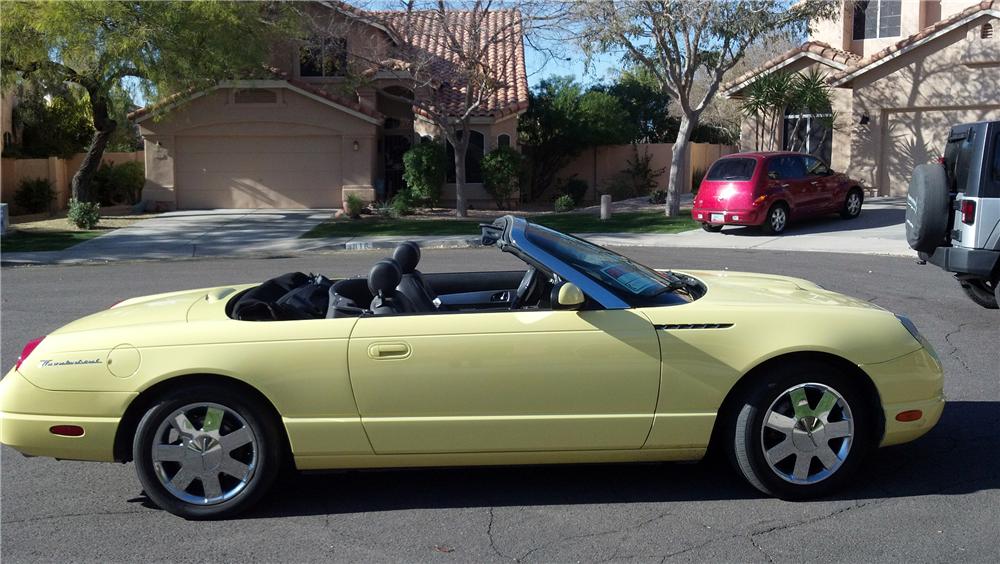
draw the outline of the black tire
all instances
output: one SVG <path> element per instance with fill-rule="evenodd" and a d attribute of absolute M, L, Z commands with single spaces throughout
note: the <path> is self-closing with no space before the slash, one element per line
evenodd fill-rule
<path fill-rule="evenodd" d="M 1000 284 L 996 283 L 992 283 L 984 279 L 958 279 L 963 290 L 972 301 L 981 306 L 988 309 L 998 309 L 998 302 L 1000 302 Z"/>
<path fill-rule="evenodd" d="M 842 486 L 858 468 L 865 457 L 878 442 L 877 399 L 869 396 L 853 375 L 843 374 L 828 364 L 815 361 L 793 361 L 773 369 L 748 390 L 742 401 L 735 405 L 736 414 L 730 414 L 726 443 L 731 461 L 736 469 L 752 485 L 762 492 L 784 499 L 795 500 L 823 496 Z M 807 410 L 814 410 L 825 393 L 824 388 L 839 396 L 833 408 L 826 413 L 827 421 L 809 415 L 799 418 L 793 411 L 790 394 L 801 385 L 808 400 Z M 792 452 L 769 463 L 765 451 L 770 452 L 787 441 L 797 448 L 802 444 L 818 453 L 826 446 L 825 454 L 834 456 L 836 463 L 826 466 L 819 456 L 808 453 L 800 457 L 808 461 L 804 481 L 796 482 L 798 451 Z M 789 434 L 765 427 L 765 422 L 773 407 L 775 411 L 792 413 L 784 419 L 794 423 Z M 824 439 L 827 432 L 838 432 L 853 425 L 850 436 Z M 819 442 L 813 437 L 822 432 Z M 847 410 L 840 403 L 845 401 Z"/>
<path fill-rule="evenodd" d="M 702 229 L 706 231 L 706 232 L 717 233 L 722 231 L 723 227 L 722 225 L 714 225 L 707 223 L 702 223 L 701 225 Z"/>
<path fill-rule="evenodd" d="M 216 385 L 198 385 L 168 393 L 153 405 L 140 420 L 133 442 L 133 458 L 140 483 L 148 497 L 162 509 L 186 519 L 197 520 L 229 518 L 247 510 L 267 492 L 281 469 L 283 446 L 282 436 L 269 408 L 256 399 L 233 388 Z M 208 502 L 210 491 L 202 479 L 195 477 L 176 495 L 164 483 L 168 478 L 177 479 L 185 463 L 171 461 L 173 454 L 158 462 L 153 459 L 154 444 L 181 454 L 187 460 L 192 460 L 197 452 L 202 464 L 211 456 L 216 462 L 215 479 L 224 489 L 217 502 Z M 182 413 L 191 424 L 190 429 L 195 438 L 183 438 L 166 419 L 191 406 L 198 406 Z M 225 438 L 237 431 L 241 432 L 240 437 L 249 436 L 252 442 L 225 452 Z M 213 443 L 205 430 L 209 423 L 208 408 L 216 409 L 219 413 L 216 434 L 220 439 Z M 247 473 L 242 480 L 227 473 L 221 466 L 233 460 L 244 466 Z M 203 498 L 201 503 L 180 499 L 179 495 Z M 197 415 L 202 408 L 204 414 L 199 423 Z M 234 444 L 239 440 L 233 435 Z"/>
<path fill-rule="evenodd" d="M 950 199 L 944 167 L 939 164 L 924 164 L 915 167 L 908 189 L 905 222 L 906 235 L 908 244 L 915 250 L 932 254 L 936 248 L 946 242 L 950 219 Z"/>
<path fill-rule="evenodd" d="M 858 188 L 851 188 L 848 192 L 841 210 L 840 213 L 841 218 L 847 220 L 856 218 L 860 216 L 864 199 L 863 191 Z"/>
<path fill-rule="evenodd" d="M 789 217 L 789 209 L 787 205 L 782 202 L 774 203 L 768 211 L 763 224 L 761 224 L 761 229 L 764 233 L 778 235 L 783 233 L 787 228 Z"/>

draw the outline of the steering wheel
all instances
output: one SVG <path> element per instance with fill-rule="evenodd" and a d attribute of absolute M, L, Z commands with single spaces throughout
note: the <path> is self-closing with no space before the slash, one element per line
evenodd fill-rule
<path fill-rule="evenodd" d="M 537 269 L 533 266 L 529 266 L 522 279 L 518 287 L 514 296 L 511 301 L 509 309 L 512 310 L 518 309 L 523 303 L 526 297 L 535 286 L 538 273 Z"/>

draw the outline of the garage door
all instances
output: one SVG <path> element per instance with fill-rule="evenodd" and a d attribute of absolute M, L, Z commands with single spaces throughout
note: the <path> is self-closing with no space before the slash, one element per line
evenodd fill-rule
<path fill-rule="evenodd" d="M 884 187 L 879 193 L 897 196 L 906 195 L 913 168 L 918 165 L 934 161 L 941 156 L 951 125 L 978 121 L 1000 119 L 1000 109 L 992 108 L 902 111 L 889 113 L 882 145 L 883 165 L 880 172 L 880 185 Z"/>
<path fill-rule="evenodd" d="M 341 136 L 256 137 L 240 136 L 179 136 L 176 141 L 175 184 L 178 209 L 245 208 L 328 208 L 341 206 Z"/>

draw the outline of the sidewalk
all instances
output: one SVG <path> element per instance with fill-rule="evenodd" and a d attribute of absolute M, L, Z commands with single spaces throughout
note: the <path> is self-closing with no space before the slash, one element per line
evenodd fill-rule
<path fill-rule="evenodd" d="M 215 210 L 168 213 L 83 243 L 64 251 L 3 254 L 3 265 L 66 264 L 131 260 L 179 260 L 203 257 L 279 257 L 350 250 L 389 249 L 406 240 L 417 241 L 423 248 L 459 248 L 479 246 L 479 236 L 385 236 L 300 239 L 300 235 L 332 216 L 334 210 Z M 833 216 L 791 225 L 783 236 L 768 236 L 753 228 L 727 227 L 720 233 L 709 233 L 699 229 L 673 234 L 609 233 L 577 234 L 602 246 L 682 248 L 708 248 L 827 252 L 916 257 L 906 242 L 904 226 L 905 198 L 879 198 L 867 202 L 859 219 L 846 221 Z"/>

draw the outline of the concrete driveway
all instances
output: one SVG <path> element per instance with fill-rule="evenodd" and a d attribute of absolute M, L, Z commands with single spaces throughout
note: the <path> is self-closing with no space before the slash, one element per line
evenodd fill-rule
<path fill-rule="evenodd" d="M 169 212 L 76 245 L 60 253 L 59 261 L 109 261 L 139 259 L 170 259 L 209 256 L 230 256 L 243 253 L 266 252 L 285 241 L 293 240 L 333 215 L 334 210 L 217 209 L 209 210 Z"/>

